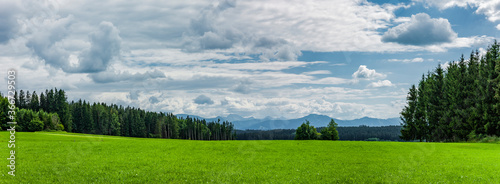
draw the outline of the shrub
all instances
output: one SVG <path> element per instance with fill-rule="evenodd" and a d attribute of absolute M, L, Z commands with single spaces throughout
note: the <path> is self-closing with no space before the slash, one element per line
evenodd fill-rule
<path fill-rule="evenodd" d="M 43 122 L 37 118 L 33 119 L 28 123 L 27 131 L 32 131 L 30 132 L 39 131 L 43 130 L 44 126 Z"/>
<path fill-rule="evenodd" d="M 58 124 L 56 128 L 57 131 L 61 131 L 64 130 L 64 126 L 62 124 Z"/>

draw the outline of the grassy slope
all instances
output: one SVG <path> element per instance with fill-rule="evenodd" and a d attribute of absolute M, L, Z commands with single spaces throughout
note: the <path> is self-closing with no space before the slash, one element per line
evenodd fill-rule
<path fill-rule="evenodd" d="M 6 166 L 9 149 L 7 148 L 8 132 L 0 132 L 0 141 L 5 143 L 0 148 L 1 164 L 0 183 L 115 183 L 204 183 L 208 182 L 223 183 L 432 183 L 440 182 L 451 183 L 500 183 L 500 144 L 464 143 L 425 143 L 318 141 L 198 141 L 131 138 L 79 134 L 38 132 L 34 133 L 17 132 L 16 177 L 7 175 L 8 170 Z"/>

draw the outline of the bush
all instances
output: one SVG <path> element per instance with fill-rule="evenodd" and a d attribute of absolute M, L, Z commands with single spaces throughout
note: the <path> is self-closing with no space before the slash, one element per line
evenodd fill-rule
<path fill-rule="evenodd" d="M 61 131 L 64 130 L 64 126 L 61 124 L 57 124 L 56 129 L 57 131 Z"/>
<path fill-rule="evenodd" d="M 39 131 L 43 130 L 44 126 L 43 122 L 37 118 L 35 118 L 30 121 L 28 125 L 27 130 L 28 131 L 34 132 L 35 131 Z"/>
<path fill-rule="evenodd" d="M 480 135 L 475 134 L 475 132 L 471 132 L 468 136 L 468 142 L 472 142 L 489 143 L 500 143 L 500 137 L 494 136 L 489 136 L 482 134 L 478 134 Z"/>

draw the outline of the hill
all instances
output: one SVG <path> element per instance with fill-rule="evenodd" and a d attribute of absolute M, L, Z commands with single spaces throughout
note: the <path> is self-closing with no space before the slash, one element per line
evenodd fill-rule
<path fill-rule="evenodd" d="M 176 116 L 184 118 L 188 116 L 194 118 L 205 119 L 208 121 L 215 121 L 219 120 L 223 121 L 227 120 L 233 123 L 236 129 L 243 130 L 249 129 L 258 130 L 285 129 L 294 129 L 301 125 L 306 120 L 310 121 L 312 126 L 319 127 L 323 127 L 327 125 L 330 119 L 334 119 L 340 126 L 358 126 L 362 125 L 371 126 L 387 126 L 400 125 L 400 119 L 398 118 L 381 119 L 365 117 L 359 119 L 349 120 L 341 120 L 329 117 L 329 116 L 313 114 L 299 118 L 293 119 L 274 119 L 270 118 L 258 119 L 252 117 L 246 118 L 233 114 L 228 115 L 227 117 L 205 118 L 197 116 L 183 114 L 179 114 Z"/>

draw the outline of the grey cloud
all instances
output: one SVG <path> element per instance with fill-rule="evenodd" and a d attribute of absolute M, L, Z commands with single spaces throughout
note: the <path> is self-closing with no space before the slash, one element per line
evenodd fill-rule
<path fill-rule="evenodd" d="M 447 19 L 439 18 L 440 19 L 431 18 L 428 14 L 422 13 L 417 14 L 412 16 L 410 21 L 401 24 L 388 30 L 382 37 L 382 42 L 395 42 L 400 44 L 409 45 L 428 45 L 452 42 L 457 37 L 457 33 L 453 31 L 450 24 Z"/>
<path fill-rule="evenodd" d="M 248 80 L 243 80 L 245 81 L 241 81 L 240 84 L 237 85 L 233 90 L 233 91 L 238 93 L 247 94 L 251 92 L 251 82 Z"/>
<path fill-rule="evenodd" d="M 74 18 L 70 14 L 70 16 L 45 22 L 40 25 L 38 30 L 33 33 L 26 43 L 26 46 L 32 50 L 34 54 L 48 65 L 54 68 L 60 68 L 64 71 L 70 73 L 94 73 L 106 70 L 112 59 L 119 56 L 121 40 L 118 29 L 109 22 L 102 22 L 99 26 L 98 30 L 89 34 L 90 46 L 88 50 L 83 51 L 79 57 L 79 62 L 77 66 L 70 65 L 69 60 L 69 51 L 58 43 L 65 38 L 70 32 L 69 28 L 73 24 Z"/>
<path fill-rule="evenodd" d="M 137 100 L 140 95 L 139 92 L 139 90 L 132 90 L 134 91 L 130 91 L 128 97 L 133 100 Z"/>
<path fill-rule="evenodd" d="M 221 27 L 217 25 L 215 21 L 217 20 L 222 12 L 230 8 L 234 8 L 236 5 L 236 1 L 229 1 L 225 0 L 220 2 L 216 7 L 210 5 L 204 9 L 201 13 L 198 18 L 191 20 L 189 29 L 184 33 L 184 37 L 183 50 L 189 52 L 198 52 L 203 50 L 222 49 L 226 49 L 231 48 L 234 44 L 242 39 L 243 35 L 238 30 L 234 29 Z"/>
<path fill-rule="evenodd" d="M 60 47 L 57 43 L 66 37 L 69 31 L 69 27 L 73 21 L 73 16 L 69 16 L 67 17 L 61 18 L 51 21 L 44 22 L 39 26 L 39 30 L 35 31 L 31 36 L 26 43 L 26 46 L 32 50 L 34 55 L 38 56 L 40 59 L 45 61 L 45 64 L 49 65 L 55 68 L 60 68 L 66 71 L 69 69 L 69 61 L 68 63 L 69 53 L 65 49 Z"/>
<path fill-rule="evenodd" d="M 127 72 L 105 72 L 93 73 L 88 75 L 94 82 L 101 83 L 107 83 L 125 81 L 141 81 L 149 79 L 164 78 L 166 77 L 164 73 L 160 71 L 155 69 L 156 70 L 146 72 L 144 73 L 138 73 L 132 74 L 126 71 Z"/>
<path fill-rule="evenodd" d="M 153 104 L 155 104 L 159 102 L 159 100 L 155 97 L 153 96 L 149 98 L 149 102 Z"/>
<path fill-rule="evenodd" d="M 271 48 L 275 46 L 283 44 L 287 44 L 288 43 L 287 41 L 283 39 L 279 39 L 266 37 L 261 37 L 255 41 L 255 43 L 254 47 L 258 47 Z"/>
<path fill-rule="evenodd" d="M 203 36 L 200 39 L 200 48 L 205 49 L 227 49 L 232 47 L 234 42 L 234 41 L 227 38 L 227 37 L 216 34 L 212 32 L 205 32 Z"/>
<path fill-rule="evenodd" d="M 204 95 L 199 95 L 198 97 L 194 99 L 194 103 L 202 105 L 200 104 L 207 104 L 209 105 L 214 104 L 214 101 L 210 98 Z"/>
<path fill-rule="evenodd" d="M 233 77 L 210 76 L 195 76 L 189 79 L 183 80 L 176 80 L 166 79 L 155 81 L 154 85 L 155 89 L 172 90 L 198 90 L 202 89 L 229 88 L 233 86 L 239 81 Z"/>
<path fill-rule="evenodd" d="M 19 8 L 15 5 L 14 1 L 10 2 L 11 1 L 4 1 L 0 3 L 0 44 L 3 44 L 8 42 L 16 33 L 19 27 L 19 26 L 16 21 L 16 17 L 15 16 Z"/>
<path fill-rule="evenodd" d="M 79 66 L 72 72 L 83 73 L 91 73 L 100 72 L 106 70 L 109 64 L 112 59 L 119 56 L 120 52 L 120 48 L 121 40 L 118 29 L 110 22 L 101 22 L 98 30 L 90 34 L 89 37 L 91 44 L 90 49 L 82 53 L 79 58 Z"/>
<path fill-rule="evenodd" d="M 265 61 L 276 60 L 296 60 L 302 54 L 301 51 L 292 44 L 281 38 L 277 38 L 266 36 L 258 35 L 243 28 L 238 28 L 221 20 L 226 16 L 225 12 L 230 10 L 236 8 L 236 1 L 226 1 L 228 0 L 219 2 L 218 6 L 210 5 L 202 11 L 198 17 L 190 21 L 189 29 L 184 32 L 183 37 L 182 49 L 186 52 L 201 52 L 205 50 L 223 49 L 230 49 L 236 47 L 241 47 L 246 48 L 245 54 L 255 54 L 260 55 L 260 59 Z"/>

